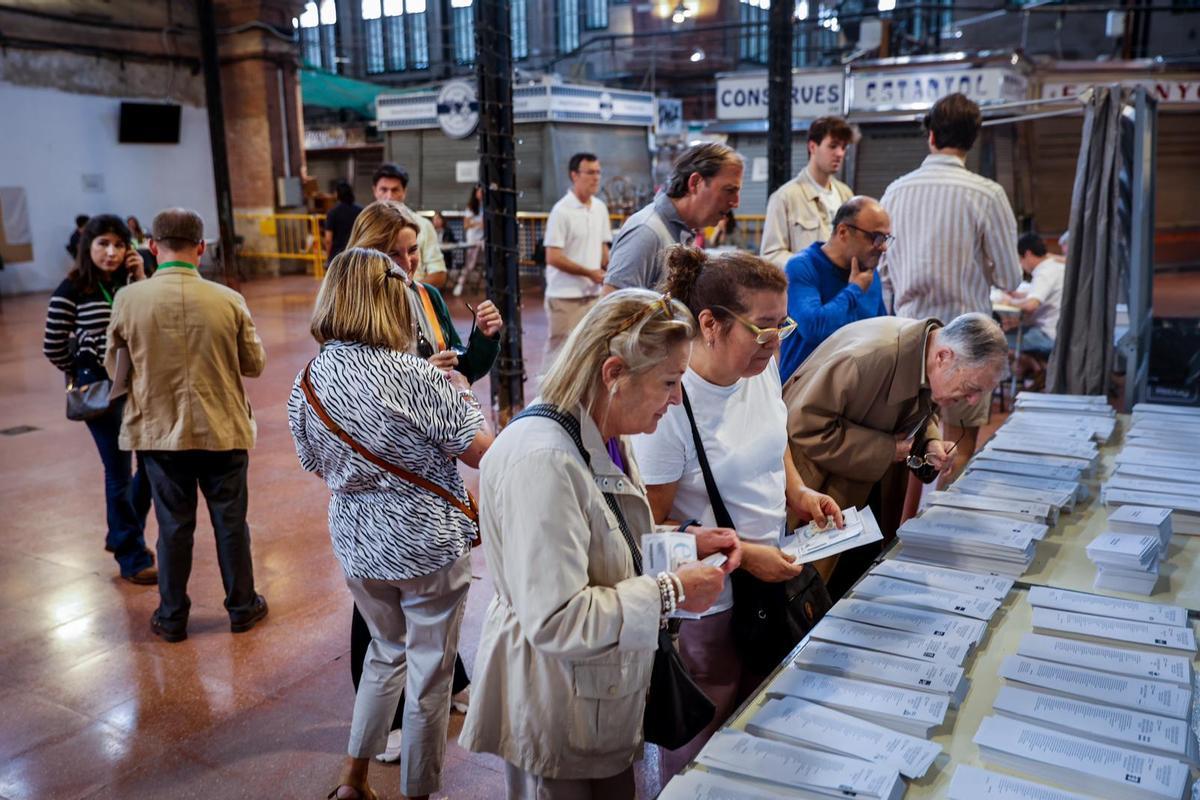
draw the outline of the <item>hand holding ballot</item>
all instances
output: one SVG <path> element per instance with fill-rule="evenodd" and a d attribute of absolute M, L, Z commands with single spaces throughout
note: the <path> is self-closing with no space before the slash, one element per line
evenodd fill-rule
<path fill-rule="evenodd" d="M 850 507 L 841 511 L 844 525 L 840 527 L 820 526 L 813 522 L 796 530 L 795 537 L 782 548 L 783 553 L 794 558 L 797 566 L 881 540 L 883 536 L 869 507 L 864 506 L 861 510 Z"/>

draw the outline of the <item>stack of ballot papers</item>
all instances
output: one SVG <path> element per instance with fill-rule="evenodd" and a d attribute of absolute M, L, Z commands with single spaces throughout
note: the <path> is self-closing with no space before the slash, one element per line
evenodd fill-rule
<path fill-rule="evenodd" d="M 1191 692 L 1171 683 L 1121 676 L 1068 665 L 1041 661 L 1018 655 L 1005 656 L 998 675 L 1014 683 L 1056 694 L 1175 719 L 1186 719 L 1190 711 Z"/>
<path fill-rule="evenodd" d="M 933 731 L 943 725 L 950 704 L 947 697 L 798 669 L 784 669 L 779 672 L 766 690 L 769 695 L 796 697 L 826 706 L 850 715 L 911 736 L 928 739 Z"/>
<path fill-rule="evenodd" d="M 897 535 L 903 545 L 898 557 L 902 560 L 971 571 L 1019 577 L 1027 570 L 1035 555 L 1036 543 L 1048 529 L 1045 525 L 1019 522 L 1008 518 L 979 514 L 963 517 L 972 512 L 954 511 L 941 506 L 934 506 L 900 526 Z"/>
<path fill-rule="evenodd" d="M 894 731 L 820 705 L 794 697 L 778 697 L 767 700 L 746 725 L 746 731 L 755 735 L 800 746 L 860 759 L 898 770 L 904 777 L 916 779 L 923 777 L 942 750 L 941 746 L 925 740 Z"/>
<path fill-rule="evenodd" d="M 782 788 L 775 790 L 763 783 L 745 781 L 710 772 L 693 769 L 685 773 L 675 776 L 658 796 L 659 800 L 795 800 L 796 794 Z M 814 795 L 803 795 L 809 797 Z"/>
<path fill-rule="evenodd" d="M 1002 600 L 1008 596 L 1014 584 L 1013 580 L 1005 577 L 888 559 L 877 564 L 870 570 L 870 574 L 890 577 L 934 588 L 969 594 L 975 594 Z"/>
<path fill-rule="evenodd" d="M 798 653 L 792 663 L 793 668 L 894 686 L 905 689 L 940 695 L 948 698 L 952 707 L 959 707 L 970 686 L 961 667 L 905 657 L 816 640 L 807 643 Z"/>
<path fill-rule="evenodd" d="M 993 598 L 944 590 L 876 574 L 868 574 L 853 586 L 853 595 L 857 598 L 910 607 L 946 611 L 980 620 L 989 620 L 999 608 L 1001 602 Z"/>
<path fill-rule="evenodd" d="M 1049 474 L 1044 476 L 1072 479 L 1091 477 L 1096 465 L 1094 461 L 1077 458 L 1040 454 L 1031 454 L 1000 449 L 990 449 L 985 445 L 983 449 L 978 451 L 972 463 L 985 461 L 992 462 L 1001 462 L 1033 467 L 1036 471 L 1021 474 L 1040 474 L 1049 467 L 1061 471 L 1055 474 Z M 1070 473 L 1076 473 L 1074 478 Z M 991 469 L 998 469 L 994 465 Z"/>
<path fill-rule="evenodd" d="M 1059 696 L 1016 686 L 1003 686 L 992 706 L 999 714 L 1025 722 L 1042 725 L 1051 729 L 1167 758 L 1183 760 L 1194 765 L 1197 761 L 1196 741 L 1185 720 L 1085 700 Z"/>
<path fill-rule="evenodd" d="M 1052 788 L 1039 783 L 965 765 L 956 766 L 947 794 L 947 800 L 980 800 L 984 798 L 991 800 L 1091 800 L 1093 799 L 1073 792 Z"/>
<path fill-rule="evenodd" d="M 1097 573 L 1094 583 L 1094 588 L 1146 595 L 1152 594 L 1159 576 L 1159 562 L 1162 556 L 1161 541 L 1157 535 L 1130 535 L 1105 532 L 1095 538 L 1086 548 L 1089 559 L 1097 566 Z"/>
<path fill-rule="evenodd" d="M 1033 613 L 1033 627 L 1035 631 L 1055 636 L 1095 641 L 1122 643 L 1136 647 L 1172 652 L 1196 653 L 1195 635 L 1191 628 L 1120 619 L 1035 607 Z"/>
<path fill-rule="evenodd" d="M 1001 472 L 991 472 L 975 469 L 964 472 L 947 490 L 953 493 L 975 494 L 1015 501 L 1029 501 L 1050 505 L 1063 512 L 1071 512 L 1079 498 L 1079 487 L 1084 485 L 1077 482 L 1056 481 Z"/>
<path fill-rule="evenodd" d="M 1016 520 L 1035 522 L 1040 524 L 1053 525 L 1057 518 L 1058 508 L 1045 503 L 1038 503 L 959 492 L 937 491 L 928 491 L 923 494 L 922 500 L 928 507 L 943 506 L 948 508 L 975 511 Z"/>
<path fill-rule="evenodd" d="M 947 640 L 938 636 L 880 627 L 827 614 L 809 633 L 812 639 L 943 665 L 961 666 L 970 652 L 972 644 L 961 640 Z"/>
<path fill-rule="evenodd" d="M 1169 510 L 1171 514 L 1171 525 L 1174 533 L 1190 535 L 1200 535 L 1200 494 L 1193 492 L 1188 486 L 1156 481 L 1156 491 L 1129 488 L 1129 481 L 1114 477 L 1102 484 L 1101 499 L 1110 509 L 1128 505 L 1150 506 Z M 1197 458 L 1193 453 L 1182 457 L 1194 462 Z M 1117 455 L 1118 460 L 1129 451 L 1123 451 Z"/>
<path fill-rule="evenodd" d="M 1193 682 L 1192 660 L 1187 656 L 1136 650 L 1104 644 L 1099 644 L 1032 633 L 1023 635 L 1016 654 L 1032 659 L 1069 665 L 1075 667 L 1122 676 L 1170 683 L 1190 692 Z"/>
<path fill-rule="evenodd" d="M 869 506 L 860 510 L 852 507 L 843 510 L 843 527 L 838 529 L 830 518 L 824 528 L 812 522 L 796 530 L 794 536 L 781 547 L 783 551 L 795 557 L 797 563 L 807 563 L 882 540 L 883 535 Z"/>
<path fill-rule="evenodd" d="M 903 797 L 906 787 L 897 769 L 831 753 L 819 752 L 809 747 L 801 747 L 732 730 L 721 730 L 712 737 L 697 758 L 697 762 L 712 770 L 803 792 L 805 797 L 850 797 L 873 800 L 898 800 Z"/>
<path fill-rule="evenodd" d="M 1119 746 L 1105 744 L 1090 738 L 1064 733 L 1039 725 L 1001 716 L 989 716 L 984 719 L 973 739 L 985 761 L 1039 778 L 1056 782 L 1102 798 L 1122 798 L 1126 800 L 1181 800 L 1190 782 L 1189 766 L 1180 760 L 1153 755 Z"/>
<path fill-rule="evenodd" d="M 1165 558 L 1172 535 L 1171 514 L 1169 509 L 1147 506 L 1123 505 L 1109 512 L 1107 522 L 1107 532 L 1116 534 L 1149 535 L 1159 537 L 1161 544 L 1161 556 Z"/>

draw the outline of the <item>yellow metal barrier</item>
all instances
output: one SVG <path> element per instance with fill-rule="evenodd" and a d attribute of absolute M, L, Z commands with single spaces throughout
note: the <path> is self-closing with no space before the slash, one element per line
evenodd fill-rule
<path fill-rule="evenodd" d="M 264 214 L 240 212 L 235 214 L 239 234 L 244 243 L 238 257 L 252 259 L 295 260 L 309 262 L 312 266 L 311 273 L 319 279 L 324 275 L 325 256 L 322 235 L 323 216 L 293 213 L 278 213 Z"/>

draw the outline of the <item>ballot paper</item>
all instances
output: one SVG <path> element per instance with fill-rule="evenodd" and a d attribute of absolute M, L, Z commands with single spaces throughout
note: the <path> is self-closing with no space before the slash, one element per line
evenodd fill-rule
<path fill-rule="evenodd" d="M 1153 448 L 1132 447 L 1126 446 L 1114 456 L 1114 461 L 1117 465 L 1127 463 L 1151 465 L 1162 467 L 1171 467 L 1185 470 L 1194 471 L 1197 467 L 1195 455 L 1183 453 L 1166 452 Z"/>
<path fill-rule="evenodd" d="M 1145 492 L 1106 486 L 1102 486 L 1101 499 L 1110 508 L 1126 505 L 1136 505 L 1166 508 L 1172 510 L 1171 519 L 1172 530 L 1174 534 L 1196 535 L 1200 534 L 1200 495 L 1191 495 L 1172 493 Z M 1173 488 L 1180 485 L 1174 484 L 1170 491 L 1180 491 Z M 1165 483 L 1164 490 L 1169 486 Z"/>
<path fill-rule="evenodd" d="M 786 790 L 774 791 L 764 784 L 747 782 L 715 773 L 698 770 L 691 770 L 673 778 L 658 796 L 658 800 L 794 800 L 795 794 Z"/>
<path fill-rule="evenodd" d="M 950 703 L 944 696 L 796 669 L 780 670 L 767 689 L 768 694 L 798 697 L 833 708 L 897 731 L 927 739 L 933 730 L 943 724 Z"/>
<path fill-rule="evenodd" d="M 1114 618 L 1125 621 L 1135 621 L 1180 627 L 1188 626 L 1188 611 L 1183 607 L 1120 599 L 1093 594 L 1040 586 L 1030 588 L 1028 596 L 1029 603 L 1035 607 L 1043 607 Z"/>
<path fill-rule="evenodd" d="M 645 557 L 645 573 L 656 574 L 666 571 L 676 571 L 681 565 L 698 560 L 695 536 L 687 532 L 672 531 L 647 534 L 642 537 L 642 544 Z"/>
<path fill-rule="evenodd" d="M 1191 692 L 1171 683 L 1135 678 L 1050 662 L 1044 662 L 1018 655 L 1005 656 L 998 674 L 1011 681 L 1082 699 L 1092 700 L 1106 704 L 1181 719 L 1187 719 L 1191 701 Z"/>
<path fill-rule="evenodd" d="M 1033 611 L 1033 627 L 1035 631 L 1055 635 L 1096 640 L 1108 640 L 1138 647 L 1158 648 L 1189 653 L 1196 653 L 1196 642 L 1193 630 L 1189 627 L 1182 627 L 1110 618 L 1041 607 L 1035 607 Z"/>
<path fill-rule="evenodd" d="M 979 747 L 983 760 L 1012 769 L 1062 782 L 1101 797 L 1128 800 L 1181 800 L 1190 777 L 1187 765 L 1180 761 L 1141 753 L 1126 748 L 1101 744 L 1086 738 L 1058 732 L 1044 727 L 997 716 L 989 716 L 983 720 L 973 740 Z"/>
<path fill-rule="evenodd" d="M 1200 420 L 1200 408 L 1163 404 L 1142 402 L 1134 405 L 1132 414 L 1137 417 L 1143 414 L 1158 414 L 1194 420 Z"/>
<path fill-rule="evenodd" d="M 1060 480 L 1078 481 L 1084 478 L 1084 469 L 1080 466 L 1067 466 L 1047 465 L 1023 461 L 995 458 L 996 454 L 981 453 L 968 464 L 968 469 L 976 468 L 999 472 L 1007 472 Z"/>
<path fill-rule="evenodd" d="M 998 471 L 994 472 L 981 468 L 971 469 L 968 473 L 972 479 L 1002 483 L 1043 493 L 1054 494 L 1063 492 L 1072 494 L 1077 502 L 1086 499 L 1088 492 L 1086 484 L 1077 480 L 1071 481 L 1057 480 L 1026 475 L 1014 474 L 1010 472 Z"/>
<path fill-rule="evenodd" d="M 869 507 L 860 510 L 849 508 L 843 510 L 844 529 L 828 526 L 822 529 L 811 523 L 796 530 L 793 538 L 781 548 L 786 553 L 795 556 L 797 563 L 807 563 L 882 540 L 883 535 Z"/>
<path fill-rule="evenodd" d="M 1157 564 L 1163 556 L 1161 540 L 1156 536 L 1136 535 L 1105 532 L 1094 538 L 1086 547 L 1086 552 L 1090 560 L 1097 564 L 1121 569 L 1146 571 Z"/>
<path fill-rule="evenodd" d="M 900 526 L 897 534 L 903 545 L 899 558 L 904 561 L 925 563 L 960 569 L 1001 574 L 1014 577 L 1022 575 L 1033 560 L 1035 549 L 1035 540 L 1027 534 L 982 532 L 968 527 L 946 525 L 929 516 L 935 509 L 928 509 L 925 514 L 907 521 Z"/>
<path fill-rule="evenodd" d="M 942 664 L 961 666 L 969 652 L 970 645 L 964 642 L 948 641 L 944 638 L 879 627 L 837 617 L 826 615 L 811 631 L 810 636 L 815 639 Z"/>
<path fill-rule="evenodd" d="M 1200 434 L 1194 434 L 1180 431 L 1155 433 L 1134 431 L 1125 437 L 1126 446 L 1160 449 L 1169 452 L 1180 452 L 1191 453 L 1200 452 Z"/>
<path fill-rule="evenodd" d="M 1066 467 L 1080 470 L 1083 475 L 1088 475 L 1093 469 L 1095 464 L 1093 459 L 1076 458 L 1070 457 L 1015 452 L 995 449 L 985 444 L 983 449 L 977 453 L 976 459 L 1000 460 L 1015 463 L 1032 464 L 1042 466 Z"/>
<path fill-rule="evenodd" d="M 1157 564 L 1146 571 L 1138 571 L 1128 570 L 1097 564 L 1097 573 L 1093 583 L 1093 588 L 1100 590 L 1106 590 L 1146 596 L 1153 594 L 1159 578 L 1159 568 Z"/>
<path fill-rule="evenodd" d="M 1006 716 L 1076 735 L 1086 736 L 1104 742 L 1194 763 L 1196 747 L 1186 721 L 1076 699 L 1060 697 L 1014 686 L 1003 686 L 994 702 L 994 709 Z"/>
<path fill-rule="evenodd" d="M 887 603 L 869 601 L 847 597 L 839 601 L 826 614 L 863 624 L 939 638 L 969 647 L 978 644 L 986 631 L 985 622 L 950 614 L 946 614 Z"/>
<path fill-rule="evenodd" d="M 1107 529 L 1110 533 L 1150 535 L 1157 536 L 1161 542 L 1164 555 L 1172 535 L 1171 518 L 1171 509 L 1148 506 L 1124 505 L 1108 512 Z"/>
<path fill-rule="evenodd" d="M 875 574 L 869 574 L 854 585 L 852 590 L 854 597 L 905 606 L 950 612 L 982 620 L 989 620 L 1000 607 L 1000 601 L 975 595 L 947 591 Z"/>
<path fill-rule="evenodd" d="M 944 529 L 959 534 L 972 535 L 985 534 L 1020 534 L 1039 541 L 1044 538 L 1048 531 L 1048 525 L 1029 521 L 1018 521 L 982 512 L 936 506 L 925 510 L 919 518 L 924 522 L 940 526 Z M 958 485 L 957 481 L 951 488 Z"/>
<path fill-rule="evenodd" d="M 1109 488 L 1151 493 L 1193 495 L 1200 494 L 1196 489 L 1200 489 L 1200 484 L 1166 483 L 1159 479 L 1130 476 L 1121 472 L 1115 472 L 1108 480 L 1104 482 L 1102 486 Z M 1192 452 L 1200 453 L 1200 445 Z"/>
<path fill-rule="evenodd" d="M 821 752 L 732 730 L 723 730 L 716 733 L 697 757 L 698 763 L 722 772 L 745 776 L 770 783 L 834 797 L 879 798 L 886 800 L 898 800 L 904 793 L 905 787 L 898 770 L 835 754 Z"/>
<path fill-rule="evenodd" d="M 1193 671 L 1189 657 L 1091 643 L 1078 640 L 1055 637 L 1032 633 L 1025 633 L 1016 653 L 1030 658 L 1067 664 L 1075 667 L 1101 671 L 1137 678 L 1169 682 L 1189 690 L 1193 682 Z"/>
<path fill-rule="evenodd" d="M 955 769 L 947 794 L 947 800 L 1092 800 L 1092 798 L 1072 792 L 1050 787 L 1031 781 L 997 773 L 967 765 L 959 764 Z"/>
<path fill-rule="evenodd" d="M 1075 442 L 1057 439 L 1036 438 L 1027 436 L 1003 435 L 999 430 L 989 442 L 989 449 L 1032 454 L 1075 458 L 1091 462 L 1098 457 L 1098 449 L 1092 441 Z"/>
<path fill-rule="evenodd" d="M 922 500 L 930 506 L 945 506 L 950 508 L 977 511 L 1020 521 L 1026 521 L 1044 524 L 1052 524 L 1057 520 L 1058 508 L 1046 504 L 1015 501 L 1009 499 L 959 492 L 929 491 L 924 493 Z M 967 475 L 972 473 L 972 469 L 968 467 Z M 987 462 L 999 464 L 1004 462 Z"/>
<path fill-rule="evenodd" d="M 880 683 L 948 696 L 953 707 L 959 705 L 964 697 L 969 685 L 962 668 L 819 641 L 809 641 L 797 654 L 793 662 L 794 668 L 812 670 L 837 676 L 861 679 L 871 683 Z"/>
<path fill-rule="evenodd" d="M 973 594 L 1003 600 L 1011 591 L 1014 581 L 1004 577 L 927 565 L 920 565 L 888 559 L 874 566 L 869 573 L 907 581 L 938 589 L 967 594 Z"/>
<path fill-rule="evenodd" d="M 990 496 L 1020 501 L 1028 501 L 1047 504 L 1068 512 L 1074 508 L 1076 497 L 1074 492 L 1060 491 L 1050 492 L 1012 485 L 1006 482 L 979 477 L 977 473 L 966 473 L 948 487 L 949 491 Z"/>
<path fill-rule="evenodd" d="M 746 731 L 755 735 L 863 760 L 898 770 L 905 777 L 917 779 L 923 777 L 934 760 L 942 751 L 941 746 L 917 737 L 910 736 L 805 700 L 793 697 L 769 698 L 746 724 Z"/>
<path fill-rule="evenodd" d="M 1169 493 L 1177 493 L 1182 490 L 1173 484 L 1184 484 L 1188 486 L 1200 486 L 1200 466 L 1191 470 L 1182 470 L 1175 467 L 1130 463 L 1117 463 L 1115 467 L 1114 475 L 1124 475 L 1138 478 L 1159 480 L 1161 484 L 1160 490 Z"/>

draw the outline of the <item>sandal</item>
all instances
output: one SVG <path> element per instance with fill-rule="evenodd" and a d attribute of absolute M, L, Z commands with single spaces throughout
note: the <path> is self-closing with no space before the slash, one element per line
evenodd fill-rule
<path fill-rule="evenodd" d="M 351 798 L 343 798 L 343 800 L 378 800 L 376 793 L 368 786 L 356 786 L 346 783 L 342 783 L 333 789 L 327 796 L 327 800 L 336 800 L 339 790 L 344 787 L 349 787 L 357 793 Z"/>

